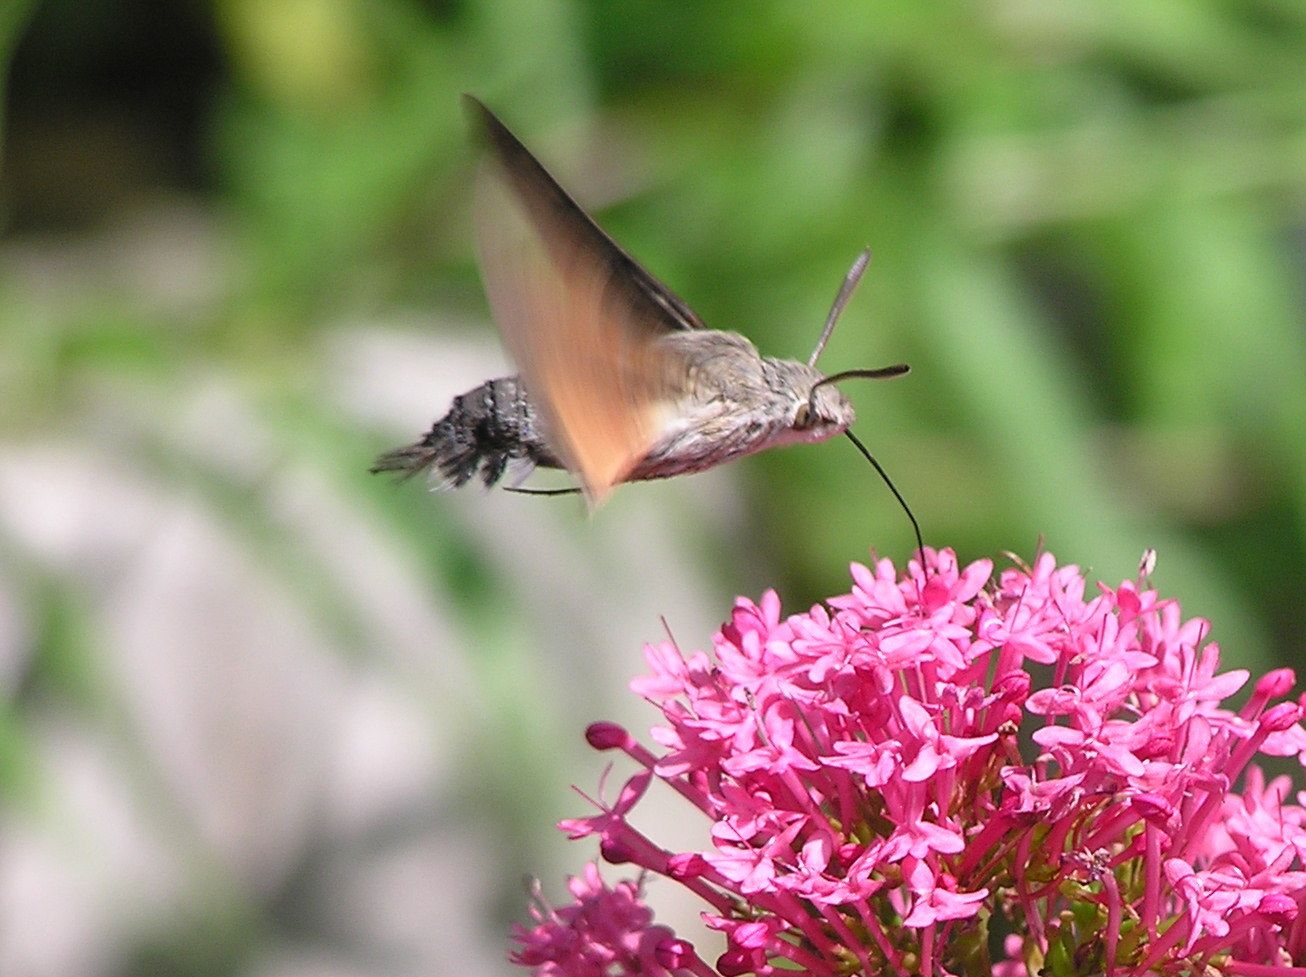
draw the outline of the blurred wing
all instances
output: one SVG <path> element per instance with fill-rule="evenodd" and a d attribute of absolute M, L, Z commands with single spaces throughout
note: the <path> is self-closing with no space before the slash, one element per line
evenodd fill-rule
<path fill-rule="evenodd" d="M 488 147 L 477 189 L 477 238 L 487 295 L 504 340 L 543 419 L 548 440 L 566 466 L 579 475 L 591 503 L 597 503 L 644 458 L 674 416 L 674 405 L 686 372 L 683 363 L 656 341 L 672 330 L 701 327 L 684 304 L 647 274 L 589 219 L 506 128 L 478 102 L 468 97 L 469 109 Z"/>
<path fill-rule="evenodd" d="M 646 270 L 605 233 L 566 192 L 500 120 L 473 96 L 462 97 L 476 133 L 548 248 L 564 247 L 571 252 L 582 252 L 596 265 L 608 269 L 615 290 L 637 312 L 641 326 L 658 331 L 704 329 L 704 324 L 685 302 Z"/>

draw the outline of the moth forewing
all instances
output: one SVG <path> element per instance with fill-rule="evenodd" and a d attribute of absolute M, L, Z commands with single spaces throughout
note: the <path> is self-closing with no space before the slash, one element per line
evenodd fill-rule
<path fill-rule="evenodd" d="M 476 235 L 486 293 L 504 341 L 540 414 L 547 436 L 566 466 L 578 475 L 591 505 L 600 503 L 616 484 L 624 480 L 657 440 L 665 423 L 670 367 L 667 351 L 657 348 L 657 333 L 636 322 L 609 262 L 598 261 L 552 201 L 525 199 L 533 184 L 513 178 L 512 161 L 491 151 L 484 159 L 477 182 Z"/>
<path fill-rule="evenodd" d="M 562 246 L 593 266 L 605 266 L 611 276 L 610 284 L 624 307 L 636 313 L 630 324 L 658 335 L 671 331 L 704 329 L 703 323 L 685 301 L 641 266 L 586 213 L 507 127 L 477 99 L 465 94 L 462 99 L 477 137 L 488 157 L 500 163 L 506 184 L 524 208 L 527 218 L 542 232 L 549 249 Z"/>

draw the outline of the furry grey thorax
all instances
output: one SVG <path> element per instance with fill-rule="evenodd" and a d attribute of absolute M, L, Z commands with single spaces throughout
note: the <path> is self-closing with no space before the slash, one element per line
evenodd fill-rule
<path fill-rule="evenodd" d="M 842 433 L 854 421 L 854 408 L 838 390 L 829 385 L 811 392 L 824 375 L 814 368 L 796 361 L 761 356 L 752 342 L 739 333 L 707 330 L 669 334 L 658 341 L 682 356 L 689 372 L 683 392 L 674 404 L 674 418 L 666 432 L 629 476 L 630 481 L 661 478 L 697 471 L 771 447 L 800 442 L 815 443 Z"/>

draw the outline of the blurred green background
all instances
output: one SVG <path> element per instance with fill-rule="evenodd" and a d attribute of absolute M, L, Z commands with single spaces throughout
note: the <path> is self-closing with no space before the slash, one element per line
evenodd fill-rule
<path fill-rule="evenodd" d="M 1158 587 L 1213 623 L 1229 663 L 1260 669 L 1300 659 L 1306 534 L 1306 6 L 1296 0 L 1075 2 L 526 2 L 522 0 L 3 0 L 0 285 L 0 973 L 9 977 L 502 975 L 505 923 L 522 915 L 524 872 L 555 883 L 591 853 L 554 836 L 552 821 L 580 810 L 603 765 L 579 740 L 585 722 L 614 716 L 643 731 L 652 716 L 621 691 L 665 623 L 685 647 L 703 647 L 735 595 L 775 586 L 792 609 L 846 588 L 846 564 L 875 550 L 902 562 L 913 548 L 907 520 L 848 444 L 777 450 L 706 475 L 623 489 L 591 520 L 578 502 L 395 486 L 365 473 L 374 454 L 420 435 L 458 393 L 503 369 L 470 248 L 469 155 L 457 93 L 482 96 L 634 254 L 716 326 L 746 332 L 767 353 L 805 359 L 848 262 L 868 243 L 875 261 L 821 363 L 827 371 L 910 361 L 906 380 L 847 388 L 860 410 L 858 429 L 912 503 L 930 544 L 954 546 L 965 559 L 1046 548 L 1111 583 L 1132 575 L 1146 546 L 1159 550 Z M 670 800 L 657 836 L 670 842 L 679 823 Z"/>

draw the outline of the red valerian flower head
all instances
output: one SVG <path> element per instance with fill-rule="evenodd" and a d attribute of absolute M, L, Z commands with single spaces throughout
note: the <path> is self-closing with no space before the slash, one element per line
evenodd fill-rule
<path fill-rule="evenodd" d="M 605 886 L 592 865 L 572 886 L 574 903 L 561 909 L 535 908 L 535 927 L 517 929 L 514 961 L 547 975 L 803 973 L 817 977 L 903 973 L 988 975 L 1192 973 L 1301 974 L 1306 964 L 1306 809 L 1291 802 L 1287 778 L 1267 781 L 1253 762 L 1258 754 L 1302 757 L 1306 742 L 1289 669 L 1266 675 L 1238 711 L 1224 704 L 1249 681 L 1246 671 L 1221 672 L 1207 621 L 1182 619 L 1177 603 L 1161 599 L 1144 578 L 1090 592 L 1080 571 L 1046 556 L 996 575 L 989 560 L 961 567 L 952 551 L 927 552 L 900 577 L 888 560 L 852 568 L 852 590 L 804 613 L 784 617 L 775 593 L 739 602 L 707 653 L 684 654 L 670 641 L 646 649 L 652 673 L 631 686 L 663 713 L 650 750 L 611 722 L 590 727 L 591 746 L 625 754 L 637 767 L 614 801 L 561 825 L 572 838 L 596 836 L 603 858 L 671 879 L 704 901 L 704 923 L 725 940 L 707 962 L 689 942 L 654 924 L 634 882 Z M 670 851 L 632 825 L 627 816 L 657 780 L 679 793 L 705 825 L 708 848 Z M 1011 934 L 991 955 L 987 933 Z"/>

